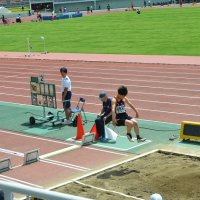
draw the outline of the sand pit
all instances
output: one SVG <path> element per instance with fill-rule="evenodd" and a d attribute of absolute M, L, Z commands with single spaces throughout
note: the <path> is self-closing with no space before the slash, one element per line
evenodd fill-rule
<path fill-rule="evenodd" d="M 160 193 L 163 197 L 164 200 L 200 200 L 200 158 L 166 153 L 154 153 L 145 157 L 132 161 L 102 172 L 84 179 L 80 180 L 80 182 L 89 185 L 105 189 L 123 193 L 123 194 L 133 196 L 144 199 L 149 199 L 150 194 L 155 193 Z M 57 189 L 57 191 L 86 197 L 94 199 L 109 200 L 133 199 L 118 194 L 114 194 L 110 192 L 106 192 L 78 184 L 79 183 L 72 183 Z"/>

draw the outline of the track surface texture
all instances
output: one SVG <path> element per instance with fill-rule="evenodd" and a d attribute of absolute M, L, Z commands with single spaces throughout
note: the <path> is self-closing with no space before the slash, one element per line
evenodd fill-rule
<path fill-rule="evenodd" d="M 140 118 L 145 119 L 159 121 L 179 123 L 184 120 L 194 121 L 198 121 L 200 108 L 199 102 L 200 96 L 199 92 L 200 80 L 200 66 L 196 65 L 184 65 L 148 64 L 121 63 L 107 62 L 88 62 L 35 60 L 13 59 L 1 59 L 0 66 L 0 100 L 3 101 L 30 104 L 30 90 L 29 86 L 30 76 L 37 76 L 44 72 L 45 76 L 45 81 L 56 84 L 58 104 L 61 108 L 60 76 L 59 69 L 62 66 L 66 66 L 68 69 L 70 77 L 72 81 L 72 87 L 73 95 L 72 100 L 75 104 L 80 96 L 85 97 L 87 102 L 85 110 L 88 112 L 98 113 L 101 107 L 101 102 L 99 102 L 97 97 L 99 92 L 103 90 L 107 92 L 110 97 L 112 97 L 116 95 L 117 88 L 121 85 L 126 85 L 129 90 L 128 96 L 138 109 L 140 114 Z"/>

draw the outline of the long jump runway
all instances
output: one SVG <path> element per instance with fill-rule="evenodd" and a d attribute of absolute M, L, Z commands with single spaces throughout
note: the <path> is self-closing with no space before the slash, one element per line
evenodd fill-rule
<path fill-rule="evenodd" d="M 38 187 L 49 188 L 55 187 L 55 186 L 68 181 L 75 177 L 83 175 L 91 172 L 107 165 L 127 159 L 130 155 L 126 153 L 122 153 L 91 148 L 89 147 L 80 148 L 79 146 L 68 143 L 53 140 L 30 136 L 25 135 L 18 133 L 8 131 L 0 130 L 1 145 L 0 152 L 0 159 L 7 158 L 11 158 L 12 165 L 13 169 L 4 173 L 0 174 L 0 178 L 18 182 L 25 183 L 29 185 L 33 185 Z M 30 164 L 30 165 L 23 166 L 23 154 L 28 151 L 36 149 L 40 149 L 41 158 L 50 153 L 54 153 L 54 156 L 47 158 L 42 158 L 39 162 Z M 56 155 L 56 152 L 61 150 L 63 150 L 64 153 Z"/>
<path fill-rule="evenodd" d="M 44 72 L 46 81 L 56 84 L 58 105 L 61 109 L 60 86 L 60 80 L 59 67 L 66 66 L 69 71 L 69 75 L 72 81 L 73 93 L 73 105 L 75 105 L 80 96 L 86 97 L 86 105 L 85 109 L 87 112 L 96 113 L 101 109 L 101 104 L 98 100 L 98 93 L 102 90 L 106 91 L 110 97 L 114 96 L 119 85 L 124 85 L 128 86 L 129 92 L 129 97 L 134 103 L 139 110 L 141 119 L 180 124 L 180 122 L 185 120 L 192 121 L 199 121 L 200 113 L 200 106 L 199 102 L 200 98 L 200 66 L 194 65 L 174 65 L 152 64 L 119 63 L 103 62 L 86 62 L 43 60 L 7 59 L 1 59 L 0 66 L 0 101 L 5 102 L 24 104 L 30 105 L 30 76 L 37 76 Z M 83 147 L 67 142 L 41 137 L 22 134 L 16 131 L 9 131 L 0 129 L 0 159 L 11 158 L 13 169 L 0 174 L 0 179 L 14 181 L 38 187 L 46 188 L 50 189 L 63 184 L 73 179 L 128 159 L 137 155 L 115 151 L 111 148 L 106 150 L 102 148 L 92 147 Z M 24 153 L 34 149 L 40 149 L 41 161 L 23 166 Z M 126 110 L 130 113 L 130 109 Z"/>

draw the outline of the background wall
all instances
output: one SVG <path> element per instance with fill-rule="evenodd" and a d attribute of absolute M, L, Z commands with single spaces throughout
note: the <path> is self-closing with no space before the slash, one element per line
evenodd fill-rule
<path fill-rule="evenodd" d="M 54 8 L 56 12 L 59 12 L 59 9 L 62 8 L 66 7 L 67 9 L 67 11 L 74 11 L 78 8 L 82 11 L 88 10 L 87 9 L 87 7 L 93 6 L 94 9 L 95 7 L 95 2 L 92 0 L 54 0 Z M 129 8 L 133 2 L 134 7 L 140 7 L 144 5 L 144 0 L 97 0 L 96 3 L 96 7 L 98 11 L 100 6 L 101 11 L 102 10 L 107 9 L 107 5 L 110 4 L 111 8 L 111 9 L 122 8 Z M 161 2 L 165 3 L 171 1 L 176 1 L 174 0 L 151 0 L 151 4 Z M 49 1 L 47 0 L 31 0 L 32 2 L 45 1 Z M 145 1 L 148 2 L 148 0 Z M 52 0 L 48 0 L 50 1 Z"/>

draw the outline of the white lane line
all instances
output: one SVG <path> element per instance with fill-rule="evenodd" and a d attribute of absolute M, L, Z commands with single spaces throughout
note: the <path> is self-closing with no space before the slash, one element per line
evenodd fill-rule
<path fill-rule="evenodd" d="M 159 96 L 174 97 L 182 98 L 197 99 L 195 98 L 199 99 L 200 97 L 194 97 L 181 95 L 177 95 L 162 93 L 155 93 L 143 92 L 139 92 L 129 91 L 130 94 L 137 94 L 148 95 Z M 73 86 L 73 88 L 80 89 L 88 91 L 89 90 L 93 90 L 99 92 L 102 88 L 100 89 L 87 87 L 83 87 L 85 88 Z M 113 90 L 109 89 L 104 89 L 104 91 L 108 92 L 112 92 L 115 90 L 111 89 Z M 61 87 L 58 85 L 58 86 L 56 85 L 57 87 Z"/>
<path fill-rule="evenodd" d="M 181 82 L 167 81 L 158 81 L 154 80 L 142 79 L 135 79 L 135 76 L 134 79 L 130 79 L 132 78 L 128 79 L 120 78 L 120 80 L 121 81 L 135 82 L 153 83 L 168 84 L 184 85 L 198 85 L 196 86 L 200 85 L 200 84 L 196 83 Z M 78 79 L 84 78 L 88 80 L 88 79 L 103 80 L 112 80 L 116 81 L 119 80 L 118 78 L 105 78 L 98 76 L 91 76 L 93 77 L 85 76 L 79 76 L 71 75 L 72 79 L 73 77 L 78 78 L 80 78 Z M 200 79 L 199 77 L 198 81 Z M 95 81 L 95 82 L 99 83 L 96 81 Z M 109 82 L 108 84 L 110 84 Z"/>
<path fill-rule="evenodd" d="M 59 150 L 48 153 L 40 156 L 41 159 L 46 159 L 52 157 L 57 156 L 64 153 L 74 150 L 80 148 L 80 146 L 76 145 L 74 145 L 63 149 L 59 149 Z"/>
<path fill-rule="evenodd" d="M 85 168 L 81 166 L 75 165 L 68 163 L 61 162 L 49 159 L 40 159 L 41 162 L 47 163 L 55 165 L 60 166 L 67 168 L 69 168 L 80 171 L 86 171 L 90 170 L 89 168 Z M 24 154 L 16 151 L 13 151 L 5 149 L 0 148 L 0 152 L 8 154 L 13 155 L 20 157 L 24 157 Z M 20 167 L 24 165 L 17 165 L 19 166 L 14 166 L 13 169 L 19 168 Z"/>
<path fill-rule="evenodd" d="M 121 81 L 125 81 L 134 82 L 132 83 L 136 82 L 151 83 L 169 84 L 183 85 L 187 85 L 198 86 L 200 85 L 200 83 L 192 83 L 182 82 L 166 81 L 158 81 L 143 79 L 145 80 L 137 79 L 124 79 L 120 78 L 120 80 Z M 98 82 L 97 80 L 104 80 L 104 83 L 106 79 L 107 80 L 119 80 L 119 79 L 113 78 L 106 78 L 94 76 L 93 77 L 85 76 L 79 76 L 71 75 L 72 80 L 74 78 L 80 78 L 78 79 L 84 78 L 88 80 L 88 79 L 92 79 L 96 80 L 92 83 L 97 84 L 102 83 L 102 81 Z M 50 81 L 59 82 L 58 79 L 46 78 L 47 81 Z M 17 76 L 14 78 L 19 79 L 27 79 L 30 77 L 25 77 Z M 7 78 L 8 77 L 3 76 L 3 80 Z M 88 83 L 82 80 L 80 81 L 83 83 Z M 135 86 L 135 85 L 125 84 L 131 86 Z M 108 83 L 106 82 L 108 84 L 113 85 L 113 83 Z M 75 82 L 79 82 L 77 81 L 72 81 Z M 136 85 L 138 86 L 140 86 L 141 85 Z M 116 85 L 115 83 L 114 85 Z"/>
<path fill-rule="evenodd" d="M 168 122 L 158 121 L 154 120 L 140 119 L 136 119 L 139 121 L 144 121 L 151 122 L 155 123 L 153 122 L 158 123 L 166 124 L 171 125 L 169 124 L 173 125 L 177 125 L 180 126 L 180 124 L 176 123 Z"/>
<path fill-rule="evenodd" d="M 137 148 L 144 145 L 153 142 L 150 140 L 146 140 L 146 141 L 141 143 L 129 148 L 123 149 L 125 148 L 120 148 L 116 147 L 108 146 L 101 144 L 96 143 L 98 144 L 94 144 L 94 146 L 106 148 L 116 150 L 124 151 L 128 151 L 132 149 Z M 134 138 L 135 140 L 137 139 L 135 138 Z"/>
<path fill-rule="evenodd" d="M 183 91 L 198 92 L 200 91 L 199 89 L 197 90 L 187 88 L 183 89 L 185 88 L 176 88 L 170 87 L 164 88 L 166 87 L 151 86 L 143 85 L 145 86 L 140 85 L 136 85 L 126 84 L 127 87 L 145 88 L 157 89 L 168 90 Z M 99 82 L 98 83 L 94 82 L 84 81 L 85 82 L 81 81 L 72 81 L 75 83 L 79 83 L 83 85 L 83 84 L 87 84 L 94 85 L 95 88 L 95 85 L 105 85 L 107 86 L 109 84 L 111 86 L 119 86 L 119 83 L 105 83 Z M 51 80 L 53 79 L 49 79 L 47 80 Z"/>
<path fill-rule="evenodd" d="M 8 154 L 17 156 L 22 157 L 24 157 L 24 154 L 19 152 L 6 149 L 0 148 L 0 152 Z"/>
<path fill-rule="evenodd" d="M 55 160 L 49 159 L 42 159 L 42 161 L 45 161 L 54 163 L 64 165 L 71 166 L 72 167 L 86 171 L 91 170 L 90 168 L 83 167 L 81 166 L 68 163 Z"/>
<path fill-rule="evenodd" d="M 200 114 L 192 114 L 188 113 L 174 112 L 162 110 L 149 109 L 145 109 L 140 107 L 138 107 L 138 110 L 152 112 L 164 113 L 171 114 L 182 115 L 186 116 L 190 116 L 199 117 L 200 115 Z M 29 98 L 30 100 L 30 96 L 19 95 L 11 94 L 2 93 L 6 96 L 18 96 L 26 98 Z M 101 104 L 91 103 L 86 103 L 89 105 L 101 106 Z M 72 103 L 76 103 L 76 101 L 71 101 Z M 127 108 L 127 110 L 131 110 L 131 108 Z M 0 94 L 2 94 L 1 92 Z"/>
<path fill-rule="evenodd" d="M 130 94 L 140 94 L 147 95 L 160 96 L 175 97 L 182 98 L 197 99 L 195 98 L 199 99 L 200 97 L 196 97 L 195 95 L 195 97 L 183 95 L 168 94 L 164 93 L 155 93 L 143 92 L 139 92 L 129 91 Z M 91 90 L 98 91 L 98 92 L 103 88 L 99 89 L 97 88 L 83 87 L 85 88 L 81 87 L 73 86 L 73 88 L 85 90 L 88 90 L 86 91 Z M 31 85 L 29 83 L 25 82 L 8 81 L 7 81 L 6 82 L 10 83 L 14 83 L 16 86 L 17 82 L 19 84 L 27 85 Z M 109 89 L 104 89 L 104 91 L 109 92 L 113 92 L 113 90 Z M 56 83 L 56 87 L 60 88 L 61 86 L 57 84 Z M 0 82 L 4 82 L 6 81 L 1 81 L 0 79 Z M 190 89 L 189 91 L 191 91 Z"/>
<path fill-rule="evenodd" d="M 150 109 L 146 109 L 139 107 L 136 108 L 139 110 L 141 110 L 151 112 L 165 113 L 170 114 L 183 115 L 188 116 L 192 116 L 197 117 L 195 116 L 199 117 L 200 115 L 200 114 L 192 114 L 184 113 L 174 112 L 168 111 L 158 110 Z M 101 104 L 91 103 L 86 103 L 89 104 L 97 106 L 101 106 Z M 129 110 L 133 110 L 131 108 L 128 107 L 125 109 Z"/>
<path fill-rule="evenodd" d="M 2 175 L 0 175 L 0 179 L 2 179 L 8 181 L 14 182 L 14 181 L 28 185 L 39 188 L 44 188 L 42 186 L 36 185 L 25 181 L 19 180 L 21 179 L 16 179 L 8 176 Z"/>
<path fill-rule="evenodd" d="M 93 150 L 97 151 L 101 151 L 107 153 L 119 155 L 126 156 L 130 156 L 127 154 L 125 154 L 117 152 L 109 151 L 102 149 L 98 149 L 91 147 L 84 147 L 84 148 Z"/>
<path fill-rule="evenodd" d="M 15 94 L 13 94 L 9 93 L 11 94 L 4 93 L 0 93 L 2 95 L 9 96 L 13 96 L 20 97 L 29 98 L 30 100 L 30 96 L 21 95 Z"/>
<path fill-rule="evenodd" d="M 132 80 L 131 76 L 128 80 L 127 78 L 125 79 L 121 77 L 123 76 L 130 76 L 130 72 L 129 74 L 120 73 L 121 78 L 120 79 L 120 80 L 133 81 L 141 81 L 141 79 L 135 79 L 135 77 L 154 78 L 165 78 L 169 80 L 169 79 L 173 79 L 190 80 L 199 80 L 200 78 L 200 77 L 190 78 L 192 77 L 180 76 L 162 76 L 158 75 L 160 76 L 149 75 L 151 74 L 146 75 L 134 74 L 134 80 Z M 89 78 L 88 77 L 88 73 L 89 74 L 94 75 L 98 74 L 95 72 L 90 72 L 92 71 L 84 72 L 86 71 L 82 72 L 80 73 L 82 74 L 87 74 L 84 76 L 76 76 L 72 74 L 71 75 L 71 77 L 84 77 Z M 4 75 L 0 75 L 1 76 L 5 78 L 16 77 L 20 76 L 19 75 L 27 75 L 27 73 L 17 72 L 14 73 L 16 74 L 20 74 L 18 75 L 8 76 Z M 112 73 L 98 73 L 99 76 L 100 75 L 108 75 L 112 76 L 114 74 Z M 50 73 L 45 73 L 45 76 L 54 76 L 54 78 L 56 74 Z M 100 79 L 117 80 L 116 78 L 105 78 L 99 77 Z M 69 71 L 71 72 L 70 73 L 75 73 L 79 74 L 80 72 L 78 71 L 74 71 L 73 69 Z M 8 73 L 10 72 L 6 71 L 0 70 L 1 73 Z M 32 75 L 38 75 L 39 71 L 38 73 L 34 72 L 32 72 Z M 98 78 L 93 76 L 91 77 L 89 77 L 90 78 Z M 145 79 L 145 83 L 146 81 L 148 79 Z M 179 83 L 181 82 L 177 82 L 175 83 Z M 159 81 L 162 82 L 164 81 Z"/>
<path fill-rule="evenodd" d="M 121 196 L 131 198 L 137 200 L 144 200 L 144 199 L 129 195 L 127 195 L 123 193 L 112 190 L 110 190 L 98 187 L 83 183 L 79 181 L 74 181 L 74 183 L 84 186 L 94 189 L 102 191 L 111 193 L 120 195 Z"/>
<path fill-rule="evenodd" d="M 91 150 L 105 152 L 106 153 L 120 155 L 124 156 L 128 156 L 130 155 L 118 152 L 110 151 L 103 149 L 96 148 L 90 147 L 84 147 L 86 146 L 82 147 L 83 148 L 90 149 Z M 74 142 L 78 144 L 81 144 L 81 141 L 76 141 L 72 138 L 68 138 L 66 141 Z"/>
<path fill-rule="evenodd" d="M 151 86 L 143 85 L 145 86 L 139 85 L 135 85 L 135 84 L 133 85 L 127 84 L 125 85 L 129 87 L 142 88 L 148 88 L 155 89 L 170 90 L 181 91 L 198 92 L 200 91 L 199 88 L 197 91 L 196 89 L 182 88 L 165 87 Z M 103 85 L 107 86 L 109 84 L 111 86 L 119 86 L 119 84 L 112 83 L 92 82 L 86 81 L 88 82 L 84 81 L 73 81 L 73 83 L 77 83 L 82 84 L 80 85 L 87 84 L 94 85 L 95 88 L 95 85 Z M 0 80 L 0 82 L 7 83 L 13 83 L 18 84 L 16 83 L 24 84 L 21 80 L 20 82 L 18 81 L 12 81 Z M 59 82 L 59 80 L 51 79 L 46 79 L 46 81 L 54 81 L 54 83 Z M 30 83 L 24 83 L 27 85 Z"/>
<path fill-rule="evenodd" d="M 200 105 L 191 104 L 193 105 L 189 104 L 186 104 L 174 102 L 159 101 L 148 100 L 136 99 L 130 99 L 131 101 L 138 102 L 136 101 L 141 102 L 153 103 L 160 104 L 164 104 L 175 105 L 180 106 L 195 107 L 200 107 Z"/>
<path fill-rule="evenodd" d="M 195 99 L 198 98 L 196 99 L 200 98 L 200 97 L 194 97 L 181 95 L 177 95 L 162 93 L 156 93 L 140 92 L 135 92 L 131 91 L 128 93 L 133 94 L 138 94 L 147 95 L 160 96 L 175 97 L 184 98 L 188 98 Z M 90 90 L 98 91 L 99 93 L 100 89 L 93 88 L 83 87 L 85 88 L 78 87 L 74 87 L 73 85 L 73 89 L 74 88 L 85 90 L 87 91 Z M 104 91 L 108 92 L 112 92 L 115 90 L 108 89 L 104 89 Z"/>
<path fill-rule="evenodd" d="M 28 91 L 30 91 L 30 89 L 17 87 L 1 86 L 0 87 L 1 88 L 10 89 L 15 90 Z"/>
<path fill-rule="evenodd" d="M 41 140 L 54 143 L 61 144 L 69 146 L 73 146 L 74 145 L 69 143 L 63 142 L 62 142 L 54 140 L 43 138 L 41 138 L 33 136 L 22 134 L 14 132 L 8 131 L 7 131 L 0 129 L 0 135 L 2 132 L 8 134 L 15 135 L 28 138 L 39 140 Z"/>
<path fill-rule="evenodd" d="M 3 74 L 1 75 L 0 76 L 0 77 L 7 78 L 11 78 L 18 77 L 18 75 L 6 76 L 8 75 Z M 14 74 L 27 75 L 27 73 L 14 72 L 16 73 Z M 1 69 L 0 72 L 2 73 Z"/>
<path fill-rule="evenodd" d="M 190 104 L 185 104 L 174 102 L 157 101 L 152 100 L 138 99 L 137 98 L 133 99 L 130 98 L 128 99 L 135 102 L 140 101 L 138 102 L 143 102 L 161 104 L 165 104 L 176 105 L 181 106 L 196 107 L 200 107 L 200 105 Z M 11 91 L 18 90 L 22 91 L 22 90 L 26 91 L 30 91 L 30 89 L 18 88 L 14 87 L 10 87 L 0 86 L 0 88 L 11 89 L 13 90 Z M 82 94 L 80 93 L 74 93 L 73 91 L 73 95 L 78 96 L 82 95 L 80 96 L 94 97 L 96 99 L 99 97 L 95 95 Z M 59 92 L 56 93 L 59 94 Z"/>
<path fill-rule="evenodd" d="M 156 112 L 161 113 L 173 114 L 178 115 L 190 116 L 199 117 L 200 115 L 200 114 L 191 114 L 187 113 L 175 112 L 166 111 L 158 110 L 150 109 L 146 109 L 140 108 L 138 107 L 139 110 L 148 111 Z M 131 111 L 131 108 L 127 108 L 130 109 Z"/>
<path fill-rule="evenodd" d="M 74 170 L 81 171 L 85 172 L 89 170 L 87 170 L 83 169 L 71 166 L 66 164 L 62 164 L 50 161 L 42 159 L 41 162 L 50 164 L 63 167 L 66 168 L 70 168 Z"/>
<path fill-rule="evenodd" d="M 146 70 L 128 69 L 117 69 L 117 68 L 113 70 L 114 69 L 97 68 L 89 67 L 83 66 L 85 67 L 75 67 L 80 74 L 80 70 L 87 70 L 89 71 L 94 70 L 95 72 L 100 71 L 110 71 L 115 73 L 116 72 L 121 72 L 119 73 L 128 72 L 130 75 L 130 72 L 150 73 L 157 74 L 173 74 L 177 72 L 175 71 L 164 71 L 164 66 L 163 69 L 160 73 L 158 70 Z M 39 64 L 40 65 L 37 70 L 35 67 L 35 64 L 20 64 L 20 66 L 26 66 L 24 67 L 17 67 L 16 70 L 17 70 L 40 71 L 41 73 L 42 67 L 44 67 L 52 68 L 52 66 Z M 197 75 L 198 72 L 194 73 L 190 72 L 183 73 L 182 70 L 179 69 L 179 74 L 190 75 Z M 59 67 L 58 67 L 54 70 L 49 70 L 45 68 L 44 72 L 57 72 L 59 71 Z M 17 66 L 14 64 L 5 64 L 5 66 Z M 7 67 L 6 67 L 2 67 L 0 68 L 7 69 Z M 34 69 L 32 68 L 27 68 L 30 67 L 34 67 Z M 74 69 L 73 66 L 72 69 Z M 70 66 L 69 68 L 71 68 Z"/>
<path fill-rule="evenodd" d="M 20 95 L 14 94 L 8 93 L 10 94 L 4 93 L 0 93 L 1 94 L 3 94 L 5 96 L 14 96 L 26 98 L 31 99 L 31 97 L 30 96 Z M 77 101 L 70 101 L 73 103 L 77 103 Z M 57 99 L 57 100 L 61 102 L 61 99 Z M 94 104 L 92 103 L 86 103 L 89 104 Z M 100 105 L 102 104 L 98 104 L 96 105 Z M 0 100 L 0 102 L 1 102 L 1 101 Z"/>
<path fill-rule="evenodd" d="M 163 76 L 144 75 L 140 75 L 134 74 L 134 78 L 135 82 L 137 80 L 141 81 L 141 79 L 135 79 L 135 77 L 141 77 L 146 78 L 146 80 L 150 78 L 150 77 L 153 78 L 165 78 L 169 80 L 172 79 L 176 79 L 176 80 L 180 79 L 181 81 L 186 80 L 198 80 L 200 79 L 199 77 L 193 78 L 178 76 L 180 77 Z M 4 75 L 0 75 L 0 77 L 8 78 L 13 77 L 17 77 L 24 74 L 24 75 L 28 75 L 28 74 L 33 76 L 34 74 L 30 72 L 31 73 L 27 73 L 15 72 L 15 74 L 19 74 L 19 75 L 9 76 Z M 131 77 L 128 79 L 122 79 L 122 76 L 130 76 L 130 74 L 116 74 L 115 77 L 118 77 L 119 75 L 120 80 L 122 80 L 133 81 Z M 97 75 L 96 74 L 95 72 L 81 72 L 81 74 L 86 74 L 85 78 L 86 76 L 88 79 L 88 74 L 92 75 L 93 78 L 93 74 Z M 114 74 L 110 73 L 98 73 L 98 75 L 108 75 L 112 76 Z M 45 73 L 45 76 L 54 76 L 55 78 L 55 74 Z M 71 74 L 72 73 L 76 73 L 76 71 L 72 71 L 70 70 Z M 4 73 L 8 71 L 2 71 L 0 70 L 1 74 L 2 72 Z M 71 76 L 72 77 L 76 77 L 72 74 Z M 114 79 L 112 78 L 107 78 L 110 79 Z M 78 71 L 77 73 L 79 73 Z M 178 83 L 180 83 L 179 81 Z M 102 80 L 102 77 L 101 78 Z"/>

